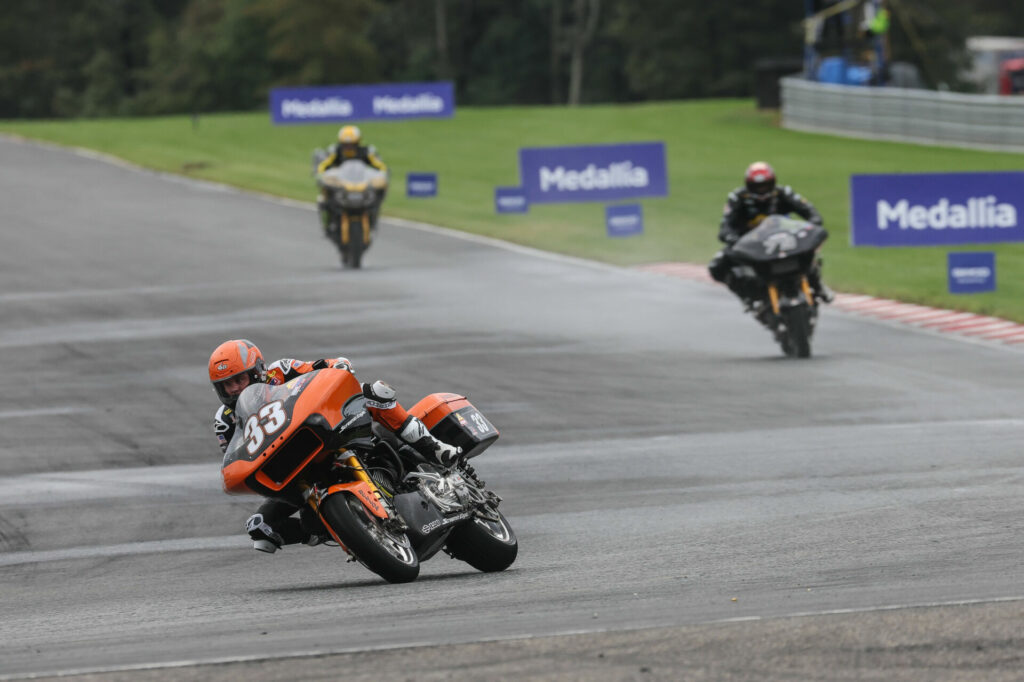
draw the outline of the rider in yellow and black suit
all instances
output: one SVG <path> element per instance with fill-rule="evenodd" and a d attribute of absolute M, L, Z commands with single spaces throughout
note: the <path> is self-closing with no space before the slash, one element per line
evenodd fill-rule
<path fill-rule="evenodd" d="M 317 175 L 348 160 L 358 160 L 382 172 L 387 172 L 387 166 L 378 156 L 374 147 L 361 144 L 361 132 L 357 126 L 351 125 L 345 125 L 338 132 L 338 142 L 330 146 L 330 154 L 317 166 Z M 328 215 L 326 207 L 326 198 L 322 193 L 318 200 L 318 207 L 325 232 L 328 228 Z M 372 227 L 376 226 L 379 210 L 386 193 L 385 189 L 380 191 L 379 196 L 370 216 Z"/>
<path fill-rule="evenodd" d="M 765 162 L 755 162 L 748 167 L 745 176 L 745 186 L 731 191 L 724 207 L 718 239 L 727 246 L 716 254 L 709 264 L 709 271 L 714 280 L 724 283 L 741 299 L 749 303 L 756 295 L 757 283 L 735 275 L 733 268 L 736 264 L 728 251 L 743 235 L 757 227 L 768 215 L 786 215 L 794 213 L 811 223 L 820 226 L 824 225 L 822 216 L 810 202 L 787 186 L 777 188 L 774 170 Z M 816 261 L 812 270 L 808 275 L 808 281 L 820 300 L 831 302 L 834 296 L 830 289 L 821 282 L 820 263 Z"/>

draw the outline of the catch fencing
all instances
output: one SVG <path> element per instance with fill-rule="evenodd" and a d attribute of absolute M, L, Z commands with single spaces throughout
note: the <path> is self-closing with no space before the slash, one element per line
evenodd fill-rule
<path fill-rule="evenodd" d="M 1001 151 L 1024 152 L 1024 96 L 978 95 L 895 88 L 834 85 L 809 81 L 794 76 L 781 79 L 782 126 L 789 129 L 875 139 L 965 147 Z"/>

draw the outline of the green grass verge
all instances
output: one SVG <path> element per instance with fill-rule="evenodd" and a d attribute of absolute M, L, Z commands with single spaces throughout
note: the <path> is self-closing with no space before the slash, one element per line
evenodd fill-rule
<path fill-rule="evenodd" d="M 1024 322 L 1024 244 L 1005 244 L 975 248 L 997 251 L 998 292 L 959 297 L 946 293 L 946 248 L 851 248 L 848 235 L 849 176 L 854 173 L 1019 170 L 1024 168 L 1024 155 L 856 140 L 781 130 L 773 113 L 758 112 L 750 99 L 641 104 L 628 106 L 461 108 L 453 119 L 363 123 L 364 138 L 375 145 L 393 170 L 394 184 L 383 213 L 420 220 L 553 251 L 625 265 L 657 261 L 706 262 L 717 249 L 717 227 L 726 193 L 740 183 L 744 167 L 756 158 L 771 161 L 783 183 L 792 185 L 821 209 L 831 236 L 824 249 L 826 279 L 837 289 L 993 314 Z M 271 126 L 267 112 L 202 116 L 195 126 L 189 117 L 28 122 L 0 121 L 0 131 L 75 146 L 93 148 L 145 166 L 312 202 L 315 194 L 309 164 L 311 150 L 333 140 L 337 125 Z M 605 236 L 603 203 L 533 206 L 527 215 L 496 215 L 493 208 L 493 187 L 518 184 L 518 148 L 526 146 L 609 143 L 660 140 L 667 142 L 670 197 L 644 200 L 645 235 L 614 240 Z M 439 196 L 432 199 L 409 199 L 404 196 L 404 178 L 407 171 L 431 171 L 439 174 Z"/>

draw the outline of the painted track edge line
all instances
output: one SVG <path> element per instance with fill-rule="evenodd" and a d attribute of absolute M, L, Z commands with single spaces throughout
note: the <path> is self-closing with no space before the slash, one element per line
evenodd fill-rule
<path fill-rule="evenodd" d="M 834 311 L 893 328 L 906 329 L 933 336 L 986 347 L 1018 352 L 1024 351 L 1024 347 L 1019 346 L 1021 339 L 1009 332 L 1015 330 L 1024 335 L 1024 325 L 1011 320 L 962 311 L 938 308 L 890 299 L 877 298 L 862 294 L 837 293 L 835 302 L 829 307 Z M 707 273 L 706 268 L 693 263 L 664 262 L 634 266 L 640 271 L 674 278 L 716 284 Z M 961 329 L 942 329 L 946 325 L 956 327 L 973 319 L 986 320 L 985 324 L 1006 324 L 987 330 L 993 334 L 990 339 L 983 330 L 974 330 L 974 326 L 966 326 Z M 901 304 L 907 306 L 906 313 L 892 314 Z M 1006 341 L 1000 337 L 1000 333 L 1005 333 Z"/>
<path fill-rule="evenodd" d="M 573 629 L 554 632 L 503 636 L 461 641 L 437 641 L 423 640 L 405 643 L 387 644 L 365 647 L 347 647 L 305 650 L 288 653 L 258 654 L 244 656 L 200 658 L 148 664 L 144 663 L 119 666 L 104 666 L 43 672 L 0 674 L 0 682 L 48 678 L 154 670 L 162 670 L 275 660 L 322 657 L 358 653 L 468 644 L 511 642 L 543 637 L 557 637 L 611 633 L 639 632 L 669 628 L 700 627 L 726 624 L 881 612 L 920 609 L 1007 603 L 1024 601 L 1024 595 L 1015 596 L 957 600 L 911 604 L 900 604 L 800 612 L 766 616 L 742 616 L 684 624 L 616 628 Z"/>

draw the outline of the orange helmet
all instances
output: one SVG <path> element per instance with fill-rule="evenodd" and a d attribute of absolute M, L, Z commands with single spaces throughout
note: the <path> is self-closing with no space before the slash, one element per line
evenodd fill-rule
<path fill-rule="evenodd" d="M 267 371 L 263 356 L 259 348 L 249 341 L 244 339 L 236 339 L 227 341 L 218 346 L 212 354 L 209 361 L 209 376 L 214 389 L 222 403 L 230 407 L 234 407 L 237 397 L 228 395 L 224 386 L 224 382 L 244 373 L 249 375 L 250 383 L 265 383 L 267 378 Z"/>

